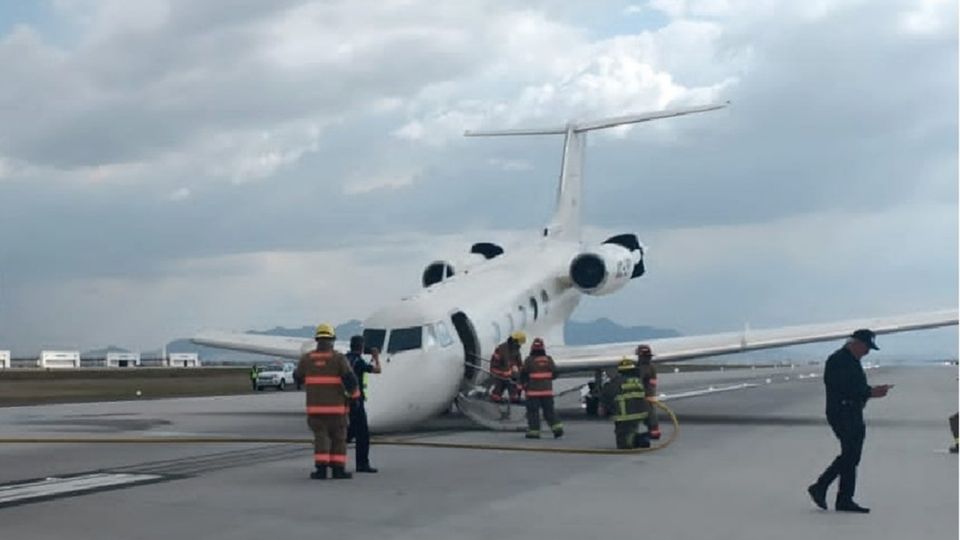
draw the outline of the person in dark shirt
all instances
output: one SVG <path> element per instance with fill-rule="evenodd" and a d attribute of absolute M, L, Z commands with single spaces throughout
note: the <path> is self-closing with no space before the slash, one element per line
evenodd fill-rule
<path fill-rule="evenodd" d="M 350 351 L 345 355 L 359 383 L 361 392 L 360 398 L 353 402 L 350 412 L 350 423 L 349 430 L 356 443 L 355 450 L 356 472 L 375 473 L 379 471 L 370 465 L 369 455 L 370 441 L 370 436 L 365 406 L 366 392 L 365 375 L 368 373 L 381 374 L 381 367 L 379 359 L 379 351 L 376 347 L 371 349 L 372 363 L 367 363 L 362 357 L 364 345 L 363 337 L 355 334 L 350 341 Z"/>
<path fill-rule="evenodd" d="M 960 420 L 960 414 L 956 413 L 949 418 L 949 422 L 951 431 L 954 441 L 954 445 L 948 449 L 950 453 L 958 453 L 958 442 L 960 442 L 960 438 L 958 438 L 958 420 Z"/>
<path fill-rule="evenodd" d="M 807 491 L 817 506 L 827 510 L 826 493 L 830 485 L 839 475 L 840 481 L 835 507 L 837 511 L 867 513 L 869 509 L 860 506 L 853 501 L 856 482 L 856 469 L 860 460 L 865 434 L 863 410 L 868 399 L 884 397 L 893 385 L 869 386 L 860 360 L 872 350 L 879 350 L 874 341 L 875 333 L 867 329 L 856 330 L 849 338 L 845 346 L 833 353 L 826 362 L 823 378 L 826 390 L 826 414 L 829 425 L 840 442 L 841 452 Z"/>

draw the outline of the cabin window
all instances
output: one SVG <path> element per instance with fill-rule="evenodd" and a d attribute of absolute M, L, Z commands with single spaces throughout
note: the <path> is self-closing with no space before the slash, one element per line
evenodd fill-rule
<path fill-rule="evenodd" d="M 537 300 L 532 297 L 529 300 L 530 306 L 533 316 L 534 321 L 538 320 L 539 316 L 539 312 Z"/>
<path fill-rule="evenodd" d="M 526 310 L 524 306 L 518 306 L 518 322 L 521 328 L 527 325 L 527 319 Z"/>
<path fill-rule="evenodd" d="M 395 353 L 410 350 L 421 349 L 424 331 L 422 327 L 417 326 L 415 327 L 392 329 L 387 349 L 387 353 Z"/>
<path fill-rule="evenodd" d="M 502 337 L 500 326 L 497 322 L 492 322 L 493 334 L 494 342 L 500 345 Z"/>

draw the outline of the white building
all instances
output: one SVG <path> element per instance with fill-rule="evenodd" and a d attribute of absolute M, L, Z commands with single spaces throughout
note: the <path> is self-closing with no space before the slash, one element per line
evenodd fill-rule
<path fill-rule="evenodd" d="M 7 369 L 11 367 L 11 351 L 7 350 L 0 350 L 0 369 Z"/>
<path fill-rule="evenodd" d="M 110 368 L 118 367 L 135 367 L 140 365 L 141 359 L 140 353 L 128 352 L 109 352 L 106 356 L 106 366 Z"/>
<path fill-rule="evenodd" d="M 200 367 L 201 364 L 197 353 L 170 353 L 168 356 L 168 367 Z"/>
<path fill-rule="evenodd" d="M 79 351 L 41 351 L 40 357 L 38 361 L 38 367 L 43 368 L 79 368 L 81 364 Z"/>

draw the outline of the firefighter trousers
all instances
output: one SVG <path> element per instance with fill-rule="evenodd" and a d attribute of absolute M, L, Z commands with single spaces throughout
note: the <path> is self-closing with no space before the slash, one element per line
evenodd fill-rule
<path fill-rule="evenodd" d="M 493 385 L 490 396 L 492 401 L 498 402 L 502 400 L 502 395 L 506 389 L 508 391 L 510 400 L 515 402 L 519 401 L 520 393 L 517 385 L 511 381 L 500 379 L 496 379 Z"/>
<path fill-rule="evenodd" d="M 554 433 L 560 431 L 563 427 L 556 417 L 554 403 L 554 397 L 550 396 L 546 397 L 531 397 L 527 396 L 526 405 L 528 425 L 528 433 L 539 435 L 540 429 L 540 412 L 542 408 L 544 418 Z"/>
<path fill-rule="evenodd" d="M 649 435 L 646 433 L 639 433 L 640 420 L 631 420 L 627 421 L 622 421 L 614 422 L 615 428 L 616 445 L 618 449 L 630 449 L 649 446 Z"/>
<path fill-rule="evenodd" d="M 346 440 L 347 420 L 346 415 L 310 415 L 307 420 L 308 425 L 314 434 L 314 461 L 316 465 L 330 465 L 336 467 L 345 467 L 347 459 L 347 447 Z"/>
<path fill-rule="evenodd" d="M 657 414 L 657 408 L 651 401 L 646 401 L 646 407 L 647 417 L 645 421 L 646 426 L 648 431 L 652 433 L 654 432 L 659 433 L 659 422 Z"/>

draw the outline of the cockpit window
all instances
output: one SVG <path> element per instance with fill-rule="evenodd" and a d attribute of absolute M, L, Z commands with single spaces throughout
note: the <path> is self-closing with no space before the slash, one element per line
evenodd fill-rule
<path fill-rule="evenodd" d="M 444 322 L 441 321 L 435 324 L 435 330 L 436 336 L 439 342 L 442 347 L 446 347 L 452 344 L 453 340 Z"/>
<path fill-rule="evenodd" d="M 369 328 L 363 330 L 364 346 L 364 353 L 369 355 L 372 348 L 376 348 L 382 351 L 386 334 L 386 330 L 382 329 L 377 329 Z"/>
<path fill-rule="evenodd" d="M 392 353 L 400 352 L 408 350 L 420 349 L 422 345 L 423 328 L 419 326 L 415 327 L 392 329 L 388 345 L 387 352 Z"/>

